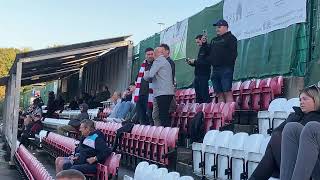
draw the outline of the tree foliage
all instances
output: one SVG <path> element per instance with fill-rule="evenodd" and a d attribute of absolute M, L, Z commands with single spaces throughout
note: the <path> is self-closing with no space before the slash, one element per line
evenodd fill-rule
<path fill-rule="evenodd" d="M 27 51 L 29 49 L 25 49 L 7 48 L 0 48 L 0 78 L 5 76 L 9 74 L 8 73 L 15 59 L 16 55 L 16 54 Z M 0 87 L 0 98 L 1 100 L 4 96 L 5 92 L 5 87 Z"/>

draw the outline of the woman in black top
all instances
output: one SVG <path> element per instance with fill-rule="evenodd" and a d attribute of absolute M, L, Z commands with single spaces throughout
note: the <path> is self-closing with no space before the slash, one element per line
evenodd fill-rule
<path fill-rule="evenodd" d="M 278 127 L 274 130 L 272 134 L 264 156 L 255 170 L 249 180 L 267 180 L 271 177 L 279 178 L 280 174 L 281 153 L 282 137 L 282 132 L 286 124 L 290 122 L 297 122 L 304 126 L 311 121 L 316 121 L 320 122 L 320 104 L 319 106 L 320 93 L 319 89 L 315 86 L 311 86 L 302 90 L 299 95 L 301 108 L 297 107 L 294 107 L 295 112 L 289 115 L 286 121 L 284 122 Z"/>

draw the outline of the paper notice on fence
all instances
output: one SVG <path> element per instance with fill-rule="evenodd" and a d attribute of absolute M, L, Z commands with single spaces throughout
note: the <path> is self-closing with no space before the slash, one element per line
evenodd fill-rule
<path fill-rule="evenodd" d="M 287 27 L 293 24 L 304 22 L 306 21 L 306 0 L 225 0 L 223 10 L 223 16 L 225 20 L 229 22 L 230 29 L 235 36 L 240 40 L 249 38 Z"/>

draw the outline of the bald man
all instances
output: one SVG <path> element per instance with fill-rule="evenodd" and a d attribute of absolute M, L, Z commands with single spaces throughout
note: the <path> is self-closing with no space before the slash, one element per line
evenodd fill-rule
<path fill-rule="evenodd" d="M 173 84 L 172 69 L 170 64 L 164 56 L 164 48 L 158 46 L 155 50 L 155 60 L 150 70 L 149 71 L 145 71 L 144 78 L 144 79 L 148 81 L 152 81 L 153 89 L 153 93 L 157 104 L 159 109 L 159 113 L 160 125 L 166 127 L 170 127 L 171 125 L 171 120 L 169 114 L 169 110 L 171 102 L 174 97 L 174 89 Z"/>

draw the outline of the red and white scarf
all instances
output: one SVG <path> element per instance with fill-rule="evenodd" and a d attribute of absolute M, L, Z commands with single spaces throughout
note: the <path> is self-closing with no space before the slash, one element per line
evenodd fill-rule
<path fill-rule="evenodd" d="M 135 84 L 136 84 L 136 87 L 134 95 L 134 102 L 138 102 L 139 98 L 139 95 L 141 84 L 142 79 L 144 75 L 145 69 L 147 65 L 147 61 L 145 59 L 141 66 L 138 74 L 137 80 Z M 148 103 L 148 107 L 151 108 L 153 107 L 153 93 L 152 82 L 149 82 L 149 88 Z"/>

